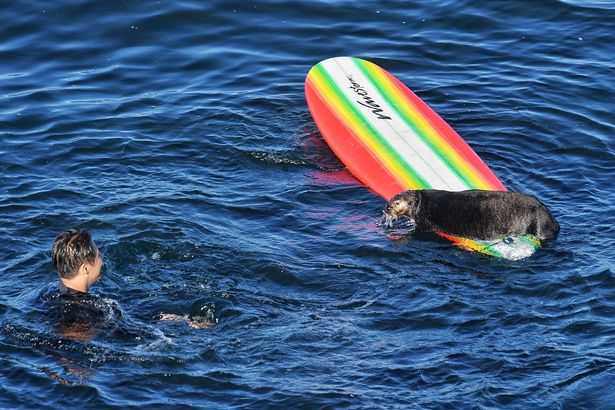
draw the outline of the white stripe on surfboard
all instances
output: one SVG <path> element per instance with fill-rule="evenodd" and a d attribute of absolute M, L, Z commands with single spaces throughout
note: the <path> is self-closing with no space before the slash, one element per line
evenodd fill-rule
<path fill-rule="evenodd" d="M 469 188 L 466 183 L 457 176 L 443 160 L 439 157 L 388 103 L 385 98 L 349 57 L 328 59 L 321 63 L 332 78 L 338 83 L 338 87 L 349 101 L 355 102 L 354 106 L 361 112 L 373 128 L 377 130 L 403 159 L 412 168 L 435 189 L 464 190 Z M 384 111 L 379 113 L 390 118 L 385 120 L 378 118 L 371 108 L 358 103 L 363 98 L 350 87 L 349 74 Z"/>

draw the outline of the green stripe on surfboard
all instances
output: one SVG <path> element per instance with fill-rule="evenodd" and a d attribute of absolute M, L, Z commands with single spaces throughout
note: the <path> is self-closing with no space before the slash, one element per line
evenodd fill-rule
<path fill-rule="evenodd" d="M 391 107 L 406 124 L 410 128 L 415 132 L 415 133 L 426 145 L 448 168 L 455 175 L 466 185 L 467 189 L 476 189 L 480 187 L 477 185 L 454 164 L 454 159 L 443 151 L 437 148 L 433 140 L 398 106 L 392 103 L 395 99 L 384 86 L 383 87 L 380 81 L 374 77 L 370 70 L 366 66 L 367 62 L 356 58 L 352 58 L 353 61 L 363 74 L 366 76 L 388 103 L 389 107 Z"/>
<path fill-rule="evenodd" d="M 335 82 L 322 66 L 318 65 L 313 67 L 324 82 L 326 82 L 330 90 L 334 92 L 338 101 L 342 104 L 347 112 L 354 117 L 355 120 L 361 123 L 367 135 L 383 149 L 390 157 L 394 159 L 397 164 L 402 167 L 409 177 L 415 182 L 417 187 L 426 188 L 432 187 L 428 182 L 411 167 L 374 127 L 370 124 L 368 120 L 343 93 Z"/>

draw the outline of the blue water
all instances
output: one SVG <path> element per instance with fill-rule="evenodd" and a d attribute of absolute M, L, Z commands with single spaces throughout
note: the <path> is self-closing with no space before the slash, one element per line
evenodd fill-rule
<path fill-rule="evenodd" d="M 615 3 L 604 1 L 262 1 L 32 1 L 0 3 L 0 328 L 0 407 L 49 409 L 272 408 L 340 409 L 405 408 L 615 408 L 615 228 L 615 127 L 612 116 L 615 97 Z M 536 195 L 548 205 L 562 226 L 559 241 L 527 259 L 511 262 L 462 251 L 440 238 L 411 236 L 393 239 L 376 226 L 384 201 L 352 179 L 322 141 L 305 105 L 302 83 L 312 64 L 339 54 L 366 58 L 389 70 L 427 102 L 458 131 L 510 189 Z M 40 295 L 57 281 L 48 252 L 56 234 L 74 225 L 89 230 L 105 255 L 104 279 L 90 290 L 110 312 L 108 320 L 124 331 L 105 331 L 87 341 L 64 337 L 47 321 Z M 210 329 L 195 329 L 183 323 L 158 320 L 161 314 L 208 317 Z"/>

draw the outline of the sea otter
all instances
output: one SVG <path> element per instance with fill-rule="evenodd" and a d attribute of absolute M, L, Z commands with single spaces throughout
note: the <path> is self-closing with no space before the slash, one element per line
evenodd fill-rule
<path fill-rule="evenodd" d="M 560 229 L 558 223 L 544 204 L 533 196 L 515 192 L 479 190 L 471 190 L 455 192 L 440 190 L 408 190 L 397 195 L 389 201 L 384 210 L 385 217 L 396 219 L 404 215 L 414 221 L 417 231 L 428 232 L 437 231 L 457 236 L 475 239 L 490 240 L 511 236 L 530 234 L 542 241 L 555 239 Z"/>

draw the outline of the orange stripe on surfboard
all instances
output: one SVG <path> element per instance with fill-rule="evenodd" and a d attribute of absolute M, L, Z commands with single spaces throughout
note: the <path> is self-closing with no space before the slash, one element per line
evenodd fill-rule
<path fill-rule="evenodd" d="M 439 152 L 450 168 L 458 172 L 462 178 L 468 184 L 468 188 L 480 189 L 505 190 L 503 184 L 456 132 L 445 122 L 428 106 L 403 84 L 389 73 L 376 65 L 367 61 L 359 60 L 359 65 L 367 70 L 391 100 L 390 102 L 408 122 L 410 126 L 418 128 L 419 132 L 428 142 L 436 152 Z"/>

